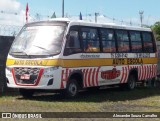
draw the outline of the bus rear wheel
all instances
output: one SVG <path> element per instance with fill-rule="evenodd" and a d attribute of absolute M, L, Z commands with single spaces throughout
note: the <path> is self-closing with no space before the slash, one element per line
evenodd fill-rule
<path fill-rule="evenodd" d="M 134 75 L 132 74 L 130 74 L 128 78 L 128 80 L 125 86 L 127 90 L 133 90 L 136 86 L 136 79 Z"/>
<path fill-rule="evenodd" d="M 77 82 L 76 79 L 73 79 L 69 80 L 69 82 L 67 84 L 66 90 L 64 90 L 65 92 L 65 96 L 69 98 L 73 98 L 77 97 L 79 91 L 79 87 Z"/>
<path fill-rule="evenodd" d="M 34 92 L 33 90 L 25 89 L 19 89 L 19 93 L 25 98 L 31 98 L 33 96 Z"/>

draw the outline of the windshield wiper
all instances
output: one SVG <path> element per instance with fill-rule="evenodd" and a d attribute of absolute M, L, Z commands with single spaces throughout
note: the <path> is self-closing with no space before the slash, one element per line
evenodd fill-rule
<path fill-rule="evenodd" d="M 30 56 L 24 51 L 14 51 L 12 52 L 11 53 L 11 54 L 22 55 Z"/>
<path fill-rule="evenodd" d="M 45 48 L 41 47 L 42 46 L 33 45 L 33 46 L 41 49 L 46 51 L 50 56 L 52 53 L 50 53 L 50 51 Z"/>

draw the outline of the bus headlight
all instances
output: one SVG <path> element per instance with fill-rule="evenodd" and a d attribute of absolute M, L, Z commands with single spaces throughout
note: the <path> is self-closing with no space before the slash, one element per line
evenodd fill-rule
<path fill-rule="evenodd" d="M 51 67 L 47 68 L 44 68 L 43 76 L 49 78 L 49 77 L 53 77 L 53 72 L 58 69 L 60 68 L 58 67 Z"/>

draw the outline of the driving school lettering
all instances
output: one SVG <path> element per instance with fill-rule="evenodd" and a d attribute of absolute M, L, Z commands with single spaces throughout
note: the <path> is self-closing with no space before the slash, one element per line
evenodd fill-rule
<path fill-rule="evenodd" d="M 16 60 L 14 63 L 14 65 L 31 65 L 38 66 L 42 65 L 42 61 L 32 60 Z"/>
<path fill-rule="evenodd" d="M 139 64 L 143 64 L 143 59 L 141 58 L 128 58 L 126 59 L 120 58 L 116 59 L 113 59 L 113 65 L 122 65 L 126 64 L 130 65 Z"/>

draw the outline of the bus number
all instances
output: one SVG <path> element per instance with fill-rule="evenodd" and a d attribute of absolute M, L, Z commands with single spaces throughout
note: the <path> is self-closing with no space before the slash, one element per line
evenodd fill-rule
<path fill-rule="evenodd" d="M 128 54 L 126 53 L 111 53 L 111 58 L 128 58 Z"/>

